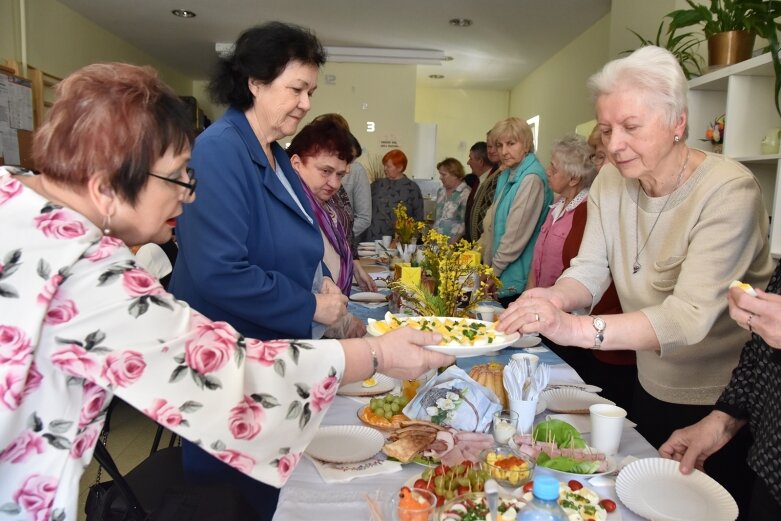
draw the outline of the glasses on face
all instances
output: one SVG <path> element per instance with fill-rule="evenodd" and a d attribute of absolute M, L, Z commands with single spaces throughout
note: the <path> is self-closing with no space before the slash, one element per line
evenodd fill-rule
<path fill-rule="evenodd" d="M 193 195 L 197 185 L 197 181 L 194 169 L 188 167 L 186 170 L 189 182 L 182 181 L 159 175 L 149 172 L 148 175 L 179 186 L 189 189 L 188 196 L 189 197 Z"/>

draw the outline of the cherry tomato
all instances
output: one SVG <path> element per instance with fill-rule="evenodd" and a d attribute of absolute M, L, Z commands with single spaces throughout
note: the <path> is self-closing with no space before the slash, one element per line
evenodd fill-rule
<path fill-rule="evenodd" d="M 443 496 L 436 496 L 437 498 L 437 507 L 441 507 L 443 506 L 445 501 L 445 497 Z"/>
<path fill-rule="evenodd" d="M 465 494 L 471 492 L 470 487 L 461 485 L 457 487 L 456 491 L 457 495 L 460 495 Z"/>
<path fill-rule="evenodd" d="M 440 465 L 435 468 L 434 472 L 437 476 L 445 474 L 449 469 L 446 465 Z"/>
<path fill-rule="evenodd" d="M 569 488 L 573 491 L 575 491 L 579 490 L 583 488 L 583 486 L 579 481 L 575 480 L 570 480 L 568 483 Z"/>
<path fill-rule="evenodd" d="M 610 513 L 616 510 L 617 506 L 615 502 L 609 499 L 604 499 L 599 502 L 599 505 L 603 507 L 608 513 Z"/>
<path fill-rule="evenodd" d="M 528 481 L 530 482 L 525 483 L 523 487 L 523 491 L 524 493 L 528 492 L 532 492 L 534 484 L 533 481 Z"/>
<path fill-rule="evenodd" d="M 423 479 L 417 479 L 414 483 L 413 488 L 423 489 L 427 489 L 428 487 L 429 482 Z"/>

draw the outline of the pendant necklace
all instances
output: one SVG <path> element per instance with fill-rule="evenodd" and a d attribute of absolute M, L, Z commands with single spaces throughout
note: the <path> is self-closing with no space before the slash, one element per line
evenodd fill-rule
<path fill-rule="evenodd" d="M 687 149 L 685 160 L 678 174 L 676 183 L 672 191 L 668 195 L 662 208 L 657 215 L 655 220 L 641 248 L 639 246 L 639 201 L 641 185 L 638 179 L 638 184 L 636 200 L 636 216 L 635 237 L 636 253 L 633 265 L 633 274 L 635 274 L 640 270 L 642 266 L 639 262 L 639 256 L 644 250 L 662 214 L 665 210 L 673 193 L 678 189 L 684 172 L 688 164 L 691 149 Z"/>

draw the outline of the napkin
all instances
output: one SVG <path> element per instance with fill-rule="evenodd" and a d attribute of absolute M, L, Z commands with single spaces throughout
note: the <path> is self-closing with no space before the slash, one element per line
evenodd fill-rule
<path fill-rule="evenodd" d="M 591 432 L 591 427 L 590 416 L 587 414 L 552 414 L 545 417 L 548 419 L 556 419 L 564 421 L 575 427 L 580 433 L 587 433 Z M 635 423 L 628 419 L 624 419 L 624 429 L 636 427 Z"/>
<path fill-rule="evenodd" d="M 358 462 L 350 463 L 327 463 L 312 457 L 305 453 L 305 457 L 311 461 L 315 467 L 323 481 L 327 483 L 341 483 L 348 482 L 356 478 L 360 478 L 389 473 L 393 473 L 402 470 L 402 466 L 399 462 L 382 459 L 377 457 Z"/>

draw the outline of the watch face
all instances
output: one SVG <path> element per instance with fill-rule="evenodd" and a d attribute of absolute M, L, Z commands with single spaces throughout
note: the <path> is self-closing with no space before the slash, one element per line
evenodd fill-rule
<path fill-rule="evenodd" d="M 606 325 L 604 320 L 603 319 L 599 317 L 595 317 L 593 322 L 593 326 L 599 331 L 600 331 L 604 330 Z"/>

